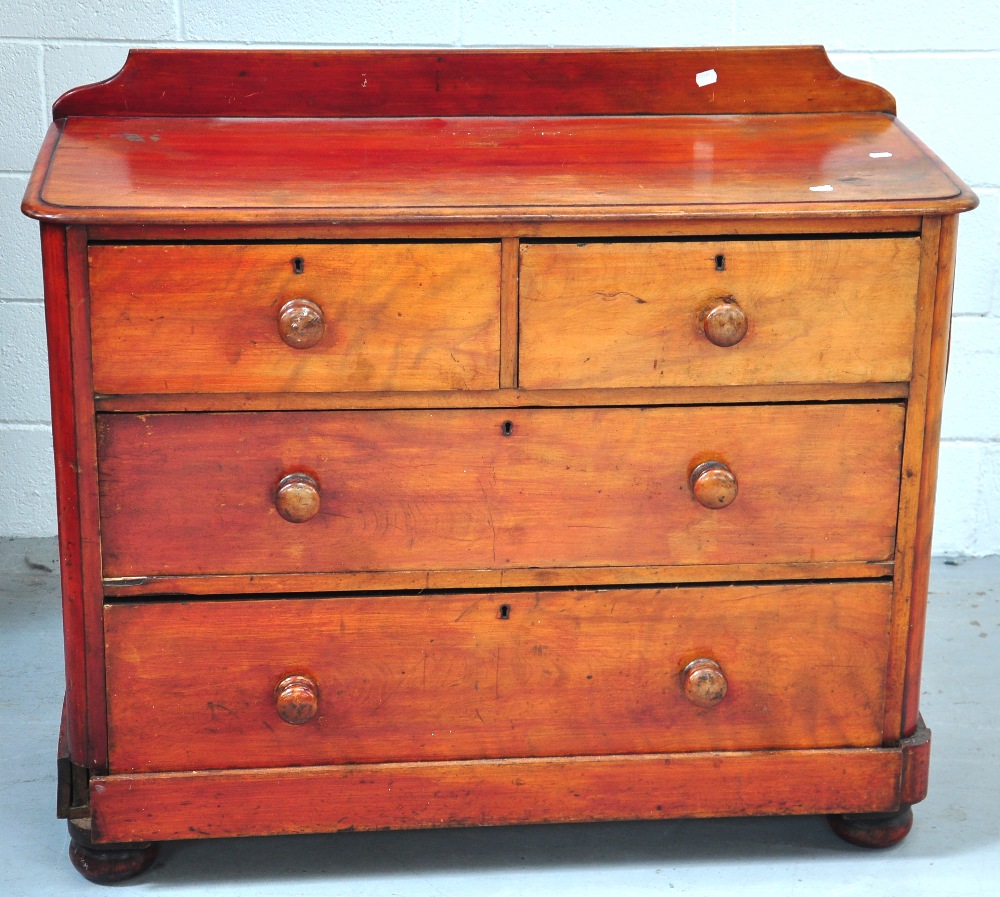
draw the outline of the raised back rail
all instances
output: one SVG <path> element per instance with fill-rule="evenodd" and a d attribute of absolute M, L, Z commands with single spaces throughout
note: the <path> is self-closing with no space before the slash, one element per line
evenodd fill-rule
<path fill-rule="evenodd" d="M 885 89 L 838 73 L 822 47 L 791 47 L 631 50 L 357 50 L 353 51 L 131 50 L 123 69 L 108 80 L 69 91 L 52 107 L 54 120 L 75 116 L 344 117 L 548 116 L 865 112 L 895 113 L 895 101 Z"/>

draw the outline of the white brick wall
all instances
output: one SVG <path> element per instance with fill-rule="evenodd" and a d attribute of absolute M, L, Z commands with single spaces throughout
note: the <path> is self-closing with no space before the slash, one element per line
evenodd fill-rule
<path fill-rule="evenodd" d="M 891 2 L 804 0 L 719 0 L 715 2 L 612 0 L 559 3 L 548 0 L 509 0 L 504 4 L 473 0 L 307 0 L 281 4 L 268 0 L 108 0 L 84 5 L 74 0 L 1 0 L 0 17 L 0 245 L 4 246 L 0 277 L 0 536 L 51 534 L 55 523 L 37 229 L 17 211 L 30 166 L 45 129 L 51 102 L 67 88 L 109 76 L 120 67 L 129 46 L 333 46 L 356 45 L 415 46 L 657 46 L 820 43 L 826 45 L 841 71 L 885 85 L 897 98 L 900 116 L 981 195 L 982 208 L 962 218 L 952 360 L 946 403 L 935 549 L 956 554 L 1000 553 L 1000 157 L 995 150 L 1000 143 L 1000 21 L 993 0 L 953 0 L 944 8 L 938 0 Z"/>

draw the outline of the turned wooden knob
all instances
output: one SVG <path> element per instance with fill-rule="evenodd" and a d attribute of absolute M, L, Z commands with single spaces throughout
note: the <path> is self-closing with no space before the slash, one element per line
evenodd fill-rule
<path fill-rule="evenodd" d="M 317 714 L 319 697 L 317 685 L 308 676 L 294 675 L 282 680 L 275 689 L 276 709 L 279 716 L 287 723 L 294 725 L 302 725 L 310 721 Z"/>
<path fill-rule="evenodd" d="M 275 496 L 275 505 L 278 512 L 285 520 L 294 523 L 306 522 L 316 516 L 320 509 L 321 496 L 318 482 L 313 477 L 303 473 L 292 473 L 282 478 L 277 485 Z"/>
<path fill-rule="evenodd" d="M 283 341 L 292 348 L 301 349 L 309 348 L 317 344 L 323 336 L 325 329 L 325 323 L 322 308 L 311 300 L 298 298 L 290 300 L 282 305 L 278 313 L 278 330 Z"/>
<path fill-rule="evenodd" d="M 688 700 L 697 706 L 710 709 L 718 704 L 725 698 L 728 687 L 723 671 L 717 662 L 706 658 L 691 661 L 682 672 L 682 681 L 685 694 Z"/>
<path fill-rule="evenodd" d="M 701 324 L 705 337 L 713 344 L 720 347 L 729 347 L 738 343 L 745 337 L 748 327 L 747 317 L 744 311 L 729 298 L 720 300 L 713 306 L 703 313 Z"/>
<path fill-rule="evenodd" d="M 717 509 L 726 507 L 734 501 L 738 492 L 738 484 L 735 476 L 728 466 L 718 461 L 707 461 L 695 467 L 690 476 L 692 492 L 699 503 L 710 509 Z"/>

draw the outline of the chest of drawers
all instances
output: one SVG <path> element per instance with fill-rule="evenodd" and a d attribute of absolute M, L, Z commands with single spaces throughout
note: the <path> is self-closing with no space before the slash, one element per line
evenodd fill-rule
<path fill-rule="evenodd" d="M 886 91 L 836 73 L 820 48 L 506 52 L 135 51 L 119 75 L 61 97 L 23 208 L 41 221 L 57 467 L 67 671 L 59 798 L 77 868 L 96 881 L 140 872 L 161 840 L 342 830 L 727 815 L 829 813 L 837 833 L 864 845 L 898 842 L 926 789 L 929 735 L 918 715 L 920 663 L 957 220 L 976 198 L 898 122 Z"/>

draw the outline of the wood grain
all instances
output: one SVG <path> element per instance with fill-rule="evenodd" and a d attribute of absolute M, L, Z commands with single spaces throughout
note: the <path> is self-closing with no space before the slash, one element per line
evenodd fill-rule
<path fill-rule="evenodd" d="M 105 607 L 112 772 L 138 772 L 390 761 L 693 751 L 875 746 L 880 742 L 891 584 L 872 582 L 631 590 L 236 601 L 142 603 Z M 709 712 L 690 703 L 681 677 L 688 663 L 707 656 L 724 668 L 729 694 Z M 290 676 L 309 677 L 319 695 L 317 715 L 306 725 L 284 725 L 275 700 L 275 687 Z"/>
<path fill-rule="evenodd" d="M 894 547 L 903 411 L 897 404 L 621 409 L 551 409 L 165 415 L 101 415 L 100 422 L 102 541 L 105 576 L 490 568 L 888 560 Z M 275 485 L 291 471 L 314 476 L 324 494 L 322 512 L 305 524 L 287 524 L 274 508 Z M 740 480 L 740 497 L 727 509 L 708 511 L 692 498 L 688 477 L 695 466 L 708 459 L 726 462 Z"/>
<path fill-rule="evenodd" d="M 893 562 L 875 561 L 700 565 L 537 568 L 415 570 L 283 574 L 182 575 L 117 577 L 104 579 L 104 593 L 110 598 L 213 596 L 221 594 L 280 594 L 310 592 L 389 590 L 435 590 L 465 588 L 521 588 L 612 585 L 670 584 L 821 579 L 865 579 L 893 576 Z"/>
<path fill-rule="evenodd" d="M 692 817 L 887 811 L 899 808 L 900 749 L 849 749 L 845 750 L 738 753 L 693 753 L 527 760 L 410 763 L 202 773 L 170 773 L 98 777 L 91 782 L 94 840 L 105 842 L 340 831 Z"/>
<path fill-rule="evenodd" d="M 575 220 L 520 222 L 502 221 L 470 222 L 449 222 L 445 220 L 400 224 L 377 222 L 270 224 L 255 223 L 202 225 L 136 224 L 95 224 L 87 229 L 94 241 L 118 243 L 151 240 L 176 243 L 191 240 L 273 240 L 285 242 L 307 239 L 326 241 L 341 239 L 364 239 L 380 241 L 391 239 L 482 239 L 547 237 L 551 238 L 608 237 L 609 224 Z M 614 226 L 614 234 L 622 238 L 642 236 L 660 238 L 665 236 L 790 234 L 861 233 L 919 234 L 921 222 L 920 216 L 892 216 L 881 210 L 876 218 L 859 205 L 848 222 L 838 218 L 777 216 L 765 218 L 715 218 L 643 220 L 623 219 Z"/>
<path fill-rule="evenodd" d="M 775 384 L 740 386 L 703 386 L 673 387 L 668 390 L 654 387 L 629 388 L 520 390 L 512 389 L 474 391 L 444 390 L 401 393 L 387 392 L 340 392 L 198 393 L 156 394 L 144 393 L 95 396 L 95 406 L 99 411 L 126 412 L 259 411 L 394 409 L 502 408 L 604 406 L 722 405 L 811 402 L 891 400 L 906 399 L 909 393 L 909 382 L 861 384 Z"/>
<path fill-rule="evenodd" d="M 931 341 L 927 358 L 927 389 L 922 449 L 920 456 L 919 490 L 916 501 L 913 538 L 906 649 L 907 663 L 903 693 L 902 736 L 906 738 L 918 730 L 920 690 L 930 566 L 944 392 L 950 346 L 952 301 L 956 262 L 958 219 L 954 216 L 941 220 L 937 274 L 934 284 L 933 313 L 930 320 Z"/>
<path fill-rule="evenodd" d="M 929 361 L 934 343 L 941 336 L 935 325 L 935 295 L 940 252 L 941 219 L 927 218 L 923 222 L 917 315 L 913 351 L 914 361 L 904 436 L 894 577 L 893 622 L 888 669 L 883 743 L 894 745 L 903 734 L 904 692 L 908 666 L 909 620 L 913 595 L 913 578 L 915 563 L 914 542 L 920 505 L 922 457 L 925 449 L 924 435 L 928 402 L 931 391 Z"/>
<path fill-rule="evenodd" d="M 314 119 L 70 118 L 65 124 L 39 195 L 26 200 L 25 211 L 40 218 L 91 223 L 166 223 L 320 224 L 419 222 L 602 220 L 609 226 L 631 220 L 777 216 L 840 216 L 909 214 L 969 208 L 975 197 L 939 170 L 889 116 L 847 113 L 733 117 L 729 116 L 412 119 Z M 891 158 L 870 158 L 887 151 Z"/>
<path fill-rule="evenodd" d="M 930 737 L 918 715 L 929 555 L 958 212 L 976 207 L 976 196 L 898 120 L 888 92 L 837 73 L 820 47 L 633 51 L 136 51 L 118 76 L 61 97 L 21 208 L 41 220 L 68 664 L 62 804 L 92 822 L 96 842 L 365 829 L 776 813 L 895 814 L 926 795 Z"/>
<path fill-rule="evenodd" d="M 54 451 L 61 584 L 66 698 L 64 705 L 64 724 L 67 746 L 67 758 L 74 763 L 85 763 L 89 754 L 87 704 L 86 624 L 87 606 L 84 591 L 84 534 L 81 523 L 78 449 L 75 428 L 75 398 L 72 386 L 74 377 L 67 258 L 67 238 L 65 228 L 44 224 L 41 229 L 41 251 L 43 263 L 48 370 L 50 382 L 64 387 L 50 392 Z"/>
<path fill-rule="evenodd" d="M 97 245 L 90 248 L 95 390 L 104 393 L 238 392 L 496 389 L 499 376 L 500 243 L 462 243 L 199 245 Z M 277 320 L 284 302 L 305 298 L 321 306 L 326 324 L 322 338 L 312 348 L 298 349 L 285 344 Z M 301 259 L 302 273 L 296 275 L 294 260 Z"/>
<path fill-rule="evenodd" d="M 500 360 L 500 387 L 504 389 L 516 388 L 518 384 L 519 318 L 520 297 L 519 280 L 519 240 L 505 237 L 502 242 L 500 303 L 500 331 L 501 335 Z"/>
<path fill-rule="evenodd" d="M 546 114 L 629 114 L 869 111 L 895 113 L 894 99 L 881 87 L 843 75 L 834 68 L 822 46 L 799 47 L 730 47 L 642 50 L 355 50 L 319 51 L 283 50 L 131 50 L 123 70 L 103 83 L 76 88 L 59 99 L 52 110 L 54 118 L 84 115 L 141 115 L 318 117 L 325 116 L 492 116 Z M 697 85 L 696 74 L 711 69 L 717 71 L 717 80 L 708 89 Z"/>
<path fill-rule="evenodd" d="M 107 757 L 100 548 L 98 534 L 97 485 L 95 423 L 89 347 L 87 339 L 88 297 L 83 250 L 87 239 L 83 229 L 44 225 L 41 233 L 44 270 L 45 308 L 52 412 L 66 675 L 66 719 L 69 760 L 79 766 L 99 770 L 106 769 Z"/>
<path fill-rule="evenodd" d="M 86 647 L 88 738 L 87 759 L 81 764 L 96 772 L 106 769 L 107 757 L 106 698 L 101 579 L 102 572 L 98 501 L 99 497 L 95 415 L 93 393 L 91 344 L 87 337 L 90 314 L 90 301 L 86 259 L 87 234 L 84 228 L 74 226 L 67 229 L 67 275 L 73 374 L 71 387 L 74 406 L 73 430 L 76 441 L 75 472 L 78 478 L 81 543 L 82 600 L 84 607 L 84 638 Z"/>
<path fill-rule="evenodd" d="M 912 360 L 920 244 L 917 238 L 662 242 L 521 243 L 521 385 L 526 388 L 744 385 L 758 383 L 865 383 L 909 380 Z M 719 347 L 708 340 L 700 325 L 705 312 L 727 297 L 745 313 L 750 327 L 745 337 L 733 346 Z"/>

